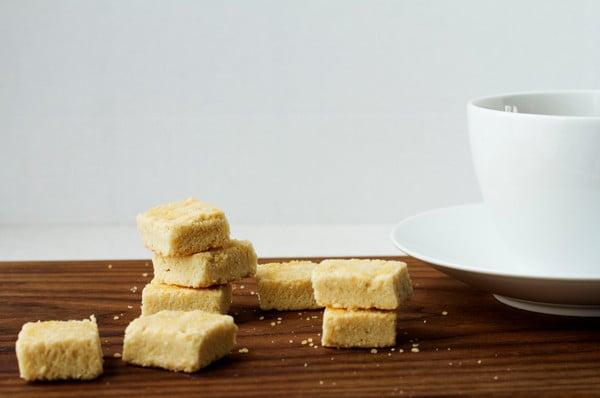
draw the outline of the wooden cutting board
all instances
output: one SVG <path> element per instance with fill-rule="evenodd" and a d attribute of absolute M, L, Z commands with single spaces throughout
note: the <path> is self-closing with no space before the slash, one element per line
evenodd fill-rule
<path fill-rule="evenodd" d="M 402 396 L 471 394 L 546 395 L 600 394 L 600 321 L 596 319 L 565 318 L 527 313 L 507 307 L 495 301 L 491 296 L 452 279 L 417 260 L 402 257 L 407 262 L 415 287 L 414 299 L 401 311 L 396 348 L 371 353 L 369 349 L 333 349 L 320 347 L 322 311 L 261 312 L 257 307 L 256 285 L 252 278 L 235 283 L 234 301 L 231 311 L 239 327 L 238 346 L 229 356 L 194 374 L 177 373 L 127 365 L 114 355 L 121 352 L 124 329 L 140 312 L 141 289 L 153 278 L 150 260 L 69 262 L 0 262 L 0 397 L 41 396 L 47 397 L 88 396 L 132 397 L 157 395 L 184 396 Z M 28 383 L 19 378 L 14 346 L 20 326 L 27 321 L 58 319 L 84 319 L 94 313 L 98 320 L 105 359 L 104 373 L 99 379 L 88 382 Z M 300 343 L 311 338 L 314 346 Z M 248 348 L 248 353 L 237 352 L 241 348 Z"/>

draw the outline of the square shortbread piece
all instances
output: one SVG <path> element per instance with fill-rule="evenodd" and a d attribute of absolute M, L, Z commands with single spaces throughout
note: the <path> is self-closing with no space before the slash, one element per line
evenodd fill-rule
<path fill-rule="evenodd" d="M 224 248 L 212 250 L 183 257 L 165 257 L 158 255 L 153 256 L 154 278 L 156 282 L 196 288 L 228 283 L 241 278 L 254 275 L 256 270 L 257 257 L 252 244 L 248 241 L 230 240 Z"/>
<path fill-rule="evenodd" d="M 126 362 L 147 367 L 158 367 L 175 371 L 194 372 L 229 353 L 235 344 L 237 328 L 231 316 L 199 311 L 176 311 L 164 310 L 152 315 L 139 317 L 131 322 L 126 329 L 125 334 L 122 358 Z"/>
<path fill-rule="evenodd" d="M 397 315 L 395 311 L 366 310 L 353 310 L 326 308 L 323 315 L 322 345 L 328 347 L 383 347 L 395 345 Z"/>
<path fill-rule="evenodd" d="M 153 281 L 146 285 L 142 292 L 142 315 L 150 315 L 158 312 L 162 310 L 171 310 L 186 311 L 199 310 L 224 314 L 228 312 L 232 299 L 232 290 L 231 285 L 221 285 L 213 287 L 200 289 L 196 289 L 163 284 Z"/>
<path fill-rule="evenodd" d="M 20 331 L 16 344 L 16 351 L 21 378 L 30 381 L 36 380 L 93 379 L 103 373 L 103 360 L 98 328 L 95 317 L 92 315 L 89 320 L 75 321 L 43 321 L 25 323 Z"/>
<path fill-rule="evenodd" d="M 229 241 L 229 225 L 223 211 L 205 202 L 190 198 L 182 201 L 165 204 L 153 208 L 137 216 L 138 229 L 145 246 L 154 252 L 164 256 L 184 256 L 223 246 Z"/>
<path fill-rule="evenodd" d="M 314 270 L 312 276 L 312 281 L 316 302 L 320 305 L 337 308 L 373 308 L 387 310 L 397 309 L 403 302 L 409 299 L 412 294 L 412 287 L 406 264 L 398 261 L 352 259 L 348 260 L 331 259 L 322 261 Z"/>
<path fill-rule="evenodd" d="M 275 309 L 280 311 L 289 310 L 297 310 L 323 308 L 315 302 L 312 286 L 311 277 L 312 272 L 318 264 L 308 261 L 290 261 L 292 262 L 280 263 L 258 264 L 257 267 L 256 277 L 258 288 L 258 295 L 260 307 L 263 310 Z"/>

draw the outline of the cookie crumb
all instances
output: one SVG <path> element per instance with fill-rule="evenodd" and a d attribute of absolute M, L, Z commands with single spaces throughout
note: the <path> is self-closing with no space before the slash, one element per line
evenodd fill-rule
<path fill-rule="evenodd" d="M 147 277 L 149 275 L 147 274 L 149 273 L 146 272 L 142 273 L 143 278 L 144 277 Z"/>
<path fill-rule="evenodd" d="M 270 324 L 271 326 L 275 326 L 277 324 L 275 322 L 271 322 Z"/>
<path fill-rule="evenodd" d="M 245 347 L 243 348 L 241 348 L 237 351 L 240 353 L 248 353 L 249 351 L 249 349 Z"/>
<path fill-rule="evenodd" d="M 371 354 L 375 354 L 379 351 L 378 350 L 374 348 L 370 350 Z"/>
<path fill-rule="evenodd" d="M 442 315 L 445 316 L 449 315 L 448 314 L 448 312 L 446 311 L 442 311 Z"/>
<path fill-rule="evenodd" d="M 420 352 L 419 348 L 417 347 L 413 347 L 411 350 L 411 352 L 416 353 Z"/>
<path fill-rule="evenodd" d="M 108 264 L 108 269 L 112 269 L 113 265 L 112 264 Z"/>
<path fill-rule="evenodd" d="M 260 316 L 259 319 L 260 320 L 264 320 L 265 317 L 264 316 Z"/>
<path fill-rule="evenodd" d="M 306 340 L 302 340 L 301 343 L 303 345 L 305 345 L 309 342 Z"/>
<path fill-rule="evenodd" d="M 120 318 L 118 317 L 120 316 L 117 315 L 113 316 L 114 321 L 115 320 L 118 320 Z"/>
<path fill-rule="evenodd" d="M 115 353 L 114 352 L 113 357 L 118 358 L 122 357 L 121 356 L 121 354 L 119 353 Z"/>

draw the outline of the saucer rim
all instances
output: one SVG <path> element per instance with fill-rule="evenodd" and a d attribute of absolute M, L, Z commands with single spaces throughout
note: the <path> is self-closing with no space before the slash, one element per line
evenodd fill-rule
<path fill-rule="evenodd" d="M 524 311 L 559 316 L 594 318 L 600 317 L 600 305 L 582 305 L 562 304 L 538 302 L 514 298 L 498 294 L 492 293 L 493 297 L 499 302 L 510 307 Z"/>
<path fill-rule="evenodd" d="M 419 218 L 440 212 L 449 211 L 460 208 L 472 208 L 478 206 L 483 206 L 483 202 L 476 202 L 461 205 L 442 207 L 433 209 L 416 214 L 408 217 L 395 224 L 391 231 L 389 236 L 393 244 L 402 252 L 410 256 L 435 265 L 463 272 L 467 272 L 490 276 L 512 278 L 552 281 L 587 282 L 600 282 L 600 275 L 569 276 L 525 274 L 521 274 L 512 272 L 491 271 L 467 265 L 462 265 L 432 257 L 425 254 L 415 252 L 401 243 L 396 237 L 396 233 L 402 226 Z"/>

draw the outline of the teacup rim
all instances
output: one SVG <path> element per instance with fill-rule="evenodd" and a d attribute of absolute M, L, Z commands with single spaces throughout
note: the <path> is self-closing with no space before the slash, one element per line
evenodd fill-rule
<path fill-rule="evenodd" d="M 480 111 L 501 114 L 507 117 L 530 118 L 558 119 L 563 120 L 581 120 L 600 121 L 600 115 L 596 116 L 566 115 L 558 115 L 534 113 L 530 113 L 508 112 L 490 108 L 477 104 L 477 102 L 514 96 L 538 95 L 551 94 L 596 94 L 600 96 L 600 89 L 556 89 L 552 90 L 529 90 L 503 93 L 481 96 L 473 98 L 467 101 L 467 110 L 474 109 Z"/>

